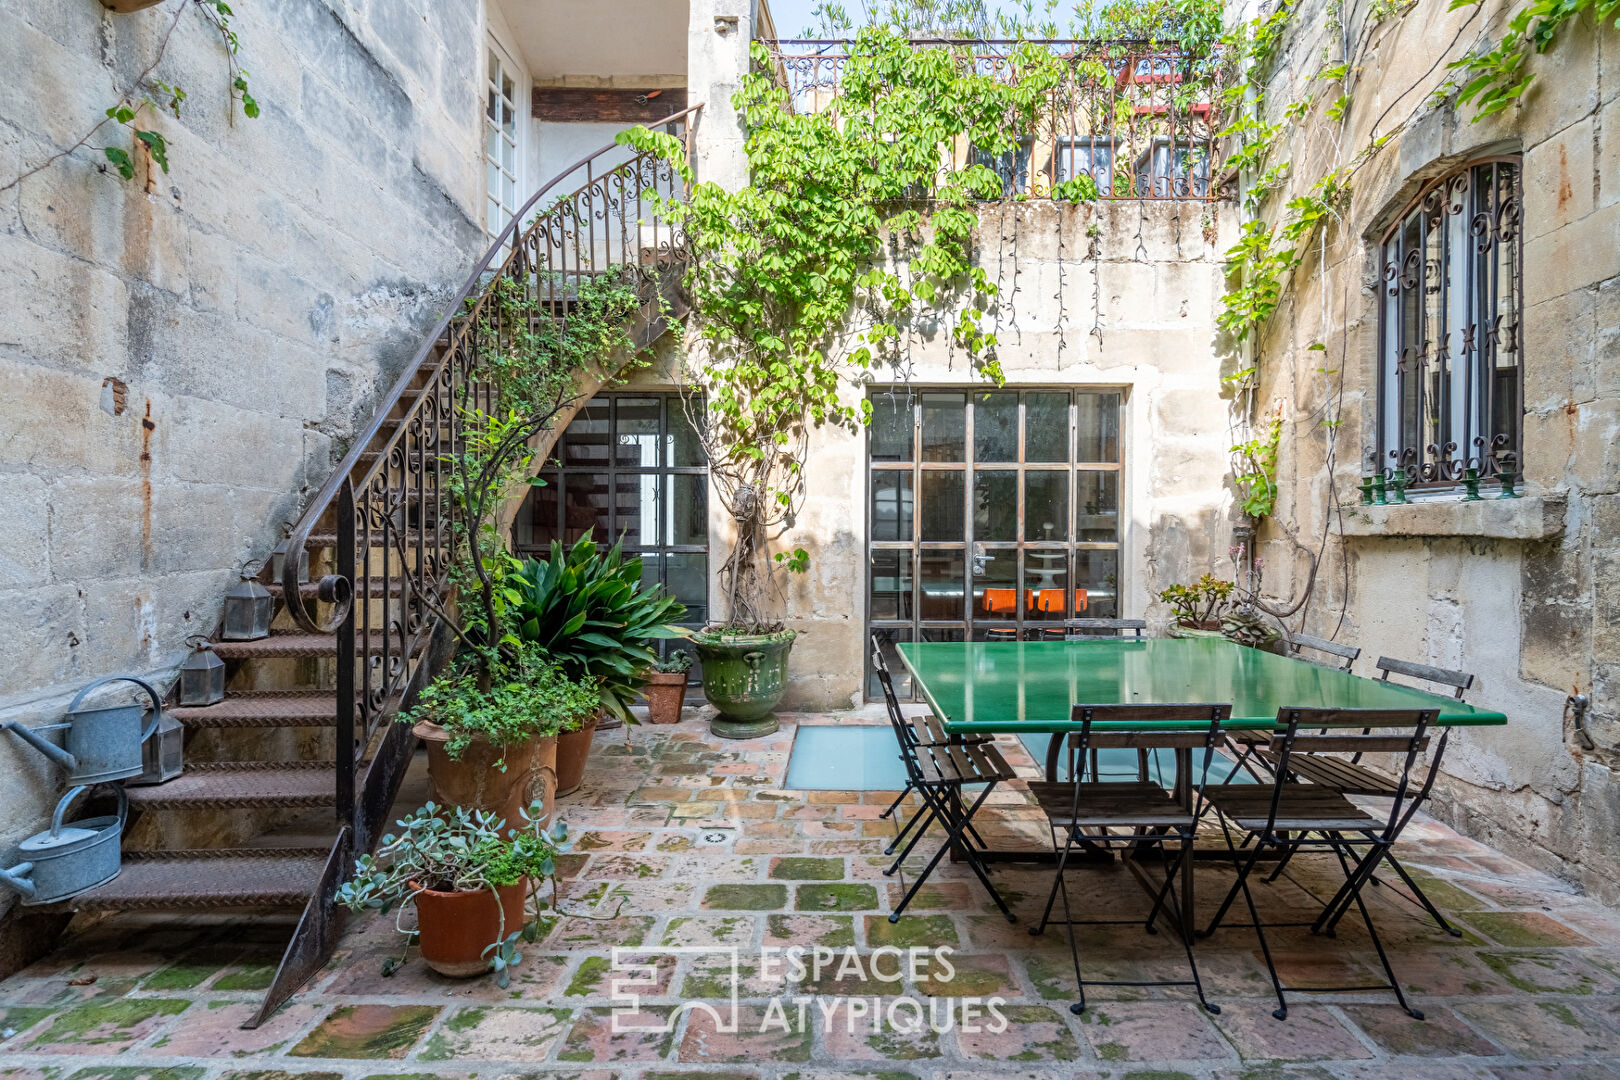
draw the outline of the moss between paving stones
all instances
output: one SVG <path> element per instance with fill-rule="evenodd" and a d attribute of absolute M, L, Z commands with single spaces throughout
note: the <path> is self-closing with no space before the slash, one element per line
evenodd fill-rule
<path fill-rule="evenodd" d="M 1562 968 L 1561 958 L 1556 955 L 1529 953 L 1501 953 L 1481 952 L 1476 954 L 1480 961 L 1499 974 L 1517 989 L 1534 993 L 1559 993 L 1579 995 L 1591 995 L 1597 988 L 1597 980 L 1575 969 L 1571 974 L 1571 980 L 1543 983 L 1529 976 L 1527 970 L 1532 972 L 1536 969 L 1556 973 Z"/>
<path fill-rule="evenodd" d="M 51 1043 L 77 1043 L 95 1045 L 126 1040 L 134 1027 L 155 1017 L 175 1015 L 185 1010 L 191 1002 L 174 999 L 121 999 L 114 1001 L 92 1002 L 72 1009 L 60 1015 L 38 1036 L 29 1043 L 29 1049 Z M 91 1032 L 109 1028 L 100 1037 L 89 1037 Z"/>
<path fill-rule="evenodd" d="M 833 925 L 810 941 L 797 943 L 837 948 L 854 946 L 853 916 L 841 915 L 830 915 L 821 917 Z M 767 917 L 767 927 L 771 937 L 780 940 L 788 939 L 794 936 L 792 924 L 793 915 L 775 914 Z"/>
<path fill-rule="evenodd" d="M 836 884 L 818 884 L 797 886 L 795 909 L 802 911 L 844 911 L 869 910 L 877 907 L 878 900 L 875 886 L 861 883 L 840 883 Z"/>
<path fill-rule="evenodd" d="M 434 1006 L 360 1006 L 338 1007 L 298 1044 L 288 1051 L 289 1056 L 379 1059 L 403 1057 L 438 1016 L 440 1009 Z M 367 1026 L 371 1020 L 387 1020 L 370 1031 Z"/>
<path fill-rule="evenodd" d="M 1536 912 L 1504 911 L 1479 912 L 1459 912 L 1460 917 L 1501 945 L 1520 948 L 1566 947 L 1573 945 L 1591 944 L 1584 937 Z"/>
<path fill-rule="evenodd" d="M 149 991 L 164 991 L 189 990 L 198 987 L 219 969 L 219 964 L 195 963 L 176 963 L 163 968 L 149 976 L 142 982 L 141 989 Z"/>
<path fill-rule="evenodd" d="M 338 1072 L 295 1072 L 284 1070 L 231 1071 L 221 1074 L 216 1080 L 343 1080 L 343 1074 Z M 381 1080 L 381 1078 L 367 1078 L 367 1080 Z"/>
<path fill-rule="evenodd" d="M 0 1034 L 10 1030 L 11 1034 L 3 1038 L 11 1038 L 26 1031 L 55 1011 L 54 1009 L 43 1007 L 0 1006 Z"/>
<path fill-rule="evenodd" d="M 843 859 L 834 858 L 783 857 L 773 861 L 769 876 L 773 879 L 811 881 L 841 881 L 845 875 Z"/>
<path fill-rule="evenodd" d="M 277 968 L 273 965 L 254 965 L 223 975 L 213 983 L 211 989 L 218 991 L 262 991 L 268 989 L 273 981 Z"/>
<path fill-rule="evenodd" d="M 781 910 L 787 904 L 787 886 L 780 884 L 724 884 L 711 887 L 704 896 L 702 906 L 707 909 L 758 910 L 762 911 Z"/>
<path fill-rule="evenodd" d="M 193 1066 L 175 1067 L 126 1066 L 91 1066 L 75 1072 L 69 1080 L 197 1080 L 206 1072 L 205 1068 Z"/>
<path fill-rule="evenodd" d="M 952 917 L 945 915 L 907 916 L 897 923 L 890 923 L 886 915 L 866 916 L 866 933 L 868 946 L 889 946 L 902 948 L 921 947 L 957 946 L 960 942 Z"/>

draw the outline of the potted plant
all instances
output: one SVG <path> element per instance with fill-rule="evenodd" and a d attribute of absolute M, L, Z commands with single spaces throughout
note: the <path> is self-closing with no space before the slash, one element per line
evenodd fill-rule
<path fill-rule="evenodd" d="M 692 653 L 677 649 L 653 665 L 645 674 L 646 683 L 643 692 L 648 704 L 648 718 L 652 724 L 673 724 L 679 722 L 684 702 L 687 681 L 693 662 Z"/>
<path fill-rule="evenodd" d="M 1171 637 L 1222 636 L 1220 617 L 1234 588 L 1234 582 L 1216 579 L 1207 573 L 1192 585 L 1174 585 L 1160 592 L 1159 599 L 1170 605 L 1177 620 L 1168 631 Z"/>
<path fill-rule="evenodd" d="M 400 832 L 383 836 L 375 856 L 362 854 L 356 862 L 354 878 L 340 886 L 335 899 L 353 912 L 372 909 L 384 912 L 407 903 L 416 907 L 419 942 L 423 958 L 433 970 L 450 977 L 465 977 L 494 971 L 502 988 L 508 985 L 510 968 L 522 960 L 516 945 L 526 932 L 532 941 L 534 932 L 527 920 L 526 896 L 533 896 L 538 911 L 538 882 L 555 874 L 555 856 L 567 848 L 565 825 L 542 825 L 547 810 L 537 801 L 521 812 L 522 827 L 507 828 L 505 820 L 488 812 L 437 806 L 431 802 L 397 822 Z"/>
<path fill-rule="evenodd" d="M 514 663 L 498 671 L 487 689 L 480 686 L 479 673 L 471 664 L 449 671 L 425 688 L 417 705 L 400 716 L 427 745 L 429 774 L 435 798 L 460 807 L 485 811 L 515 821 L 525 806 L 538 799 L 549 810 L 558 785 L 559 734 L 595 717 L 600 695 L 594 683 L 573 679 L 538 647 L 525 644 Z"/>
<path fill-rule="evenodd" d="M 658 660 L 649 642 L 685 636 L 686 631 L 671 624 L 684 615 L 684 607 L 656 586 L 643 587 L 641 559 L 623 557 L 621 543 L 602 553 L 589 532 L 569 548 L 554 540 L 548 559 L 527 559 L 506 578 L 508 601 L 505 618 L 511 633 L 526 646 L 541 650 L 572 679 L 595 688 L 597 709 L 591 716 L 564 723 L 559 747 L 558 770 L 559 793 L 566 794 L 579 787 L 598 714 L 617 722 L 636 722 L 628 707 L 642 689 L 647 669 Z"/>

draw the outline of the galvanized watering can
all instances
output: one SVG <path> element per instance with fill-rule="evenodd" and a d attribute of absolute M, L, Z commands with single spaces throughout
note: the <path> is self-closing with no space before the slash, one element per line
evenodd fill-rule
<path fill-rule="evenodd" d="M 96 785 L 84 785 L 71 788 L 56 805 L 50 829 L 22 841 L 20 851 L 25 861 L 0 872 L 0 884 L 21 893 L 23 905 L 45 904 L 66 899 L 113 879 L 120 871 L 122 828 L 128 813 L 127 795 L 121 785 L 114 785 L 118 799 L 117 815 L 86 818 L 64 825 L 65 812 L 76 799 Z"/>
<path fill-rule="evenodd" d="M 161 698 L 157 690 L 144 680 L 131 676 L 111 676 L 93 682 L 82 689 L 69 705 L 64 723 L 28 728 L 14 721 L 3 724 L 54 762 L 69 770 L 68 783 L 73 786 L 90 785 L 140 775 L 144 769 L 142 744 L 157 728 L 162 712 Z M 143 724 L 143 705 L 126 705 L 80 710 L 79 706 L 91 691 L 115 681 L 133 682 L 146 691 L 154 704 L 154 710 Z M 38 733 L 51 730 L 63 730 L 65 747 L 58 747 Z"/>

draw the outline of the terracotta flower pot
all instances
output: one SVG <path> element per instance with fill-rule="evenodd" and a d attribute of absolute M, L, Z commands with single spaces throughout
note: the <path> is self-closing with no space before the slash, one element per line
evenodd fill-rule
<path fill-rule="evenodd" d="M 654 724 L 673 724 L 679 722 L 684 701 L 687 679 L 687 672 L 649 672 L 643 693 L 647 701 L 649 721 Z"/>
<path fill-rule="evenodd" d="M 497 890 L 499 904 L 489 890 L 448 892 L 416 887 L 415 900 L 418 915 L 419 945 L 424 960 L 434 971 L 449 977 L 467 977 L 482 974 L 489 970 L 490 957 L 484 953 L 490 945 L 523 927 L 527 879 Z"/>
<path fill-rule="evenodd" d="M 523 827 L 522 812 L 537 798 L 545 805 L 541 824 L 549 824 L 557 791 L 558 736 L 535 737 L 506 747 L 505 751 L 482 739 L 475 739 L 456 762 L 451 759 L 445 748 L 449 733 L 436 724 L 422 720 L 411 728 L 427 745 L 432 798 L 439 803 L 497 813 L 512 827 Z M 504 772 L 495 765 L 504 757 L 506 768 Z"/>
<path fill-rule="evenodd" d="M 581 727 L 573 731 L 565 732 L 557 737 L 556 779 L 558 796 L 565 796 L 574 792 L 582 785 L 590 746 L 597 727 L 599 717 L 593 717 Z"/>

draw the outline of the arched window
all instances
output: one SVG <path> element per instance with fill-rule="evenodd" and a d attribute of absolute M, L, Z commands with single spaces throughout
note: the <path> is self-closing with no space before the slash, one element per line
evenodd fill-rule
<path fill-rule="evenodd" d="M 1520 165 L 1516 156 L 1473 161 L 1427 185 L 1384 237 L 1381 249 L 1382 282 L 1379 327 L 1379 404 L 1375 470 L 1403 470 L 1413 488 L 1453 485 L 1465 479 L 1470 468 L 1481 479 L 1522 470 L 1522 294 L 1520 236 Z"/>

